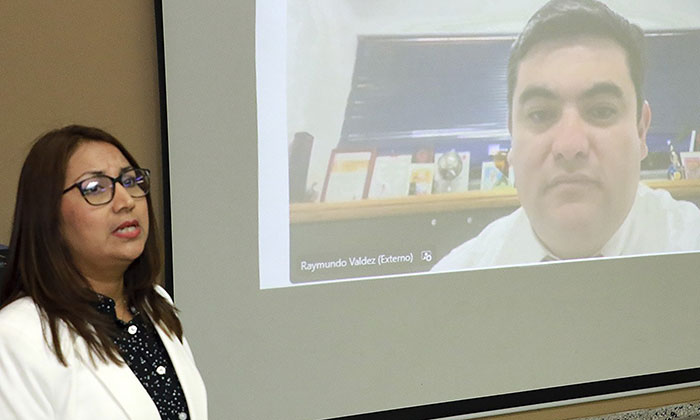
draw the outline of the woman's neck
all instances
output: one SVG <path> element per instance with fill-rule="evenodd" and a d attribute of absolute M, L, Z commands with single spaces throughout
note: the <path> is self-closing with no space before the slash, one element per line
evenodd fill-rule
<path fill-rule="evenodd" d="M 117 277 L 113 276 L 110 278 L 103 277 L 98 280 L 93 277 L 85 276 L 92 290 L 104 296 L 111 298 L 115 304 L 115 311 L 118 319 L 127 322 L 131 320 L 133 316 L 128 307 L 127 298 L 124 293 L 124 282 L 123 277 L 121 275 Z"/>

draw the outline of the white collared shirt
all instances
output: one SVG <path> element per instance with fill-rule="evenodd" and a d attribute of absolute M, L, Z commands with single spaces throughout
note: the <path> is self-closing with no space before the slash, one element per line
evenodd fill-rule
<path fill-rule="evenodd" d="M 700 209 L 692 203 L 673 199 L 666 190 L 654 190 L 641 183 L 637 190 L 635 201 L 627 217 L 618 230 L 596 256 L 611 257 L 626 255 L 641 255 L 700 250 Z M 434 266 L 430 271 L 450 271 L 462 269 L 518 265 L 537 263 L 547 258 L 551 259 L 551 255 L 535 235 L 525 212 L 522 207 L 514 212 L 489 224 L 479 235 L 454 249 Z"/>

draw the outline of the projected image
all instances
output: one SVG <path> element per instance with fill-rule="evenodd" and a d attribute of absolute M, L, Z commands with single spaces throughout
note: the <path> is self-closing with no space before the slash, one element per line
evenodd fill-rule
<path fill-rule="evenodd" d="M 288 0 L 286 20 L 286 135 L 288 146 L 289 224 L 289 285 L 410 274 L 546 263 L 553 261 L 700 251 L 700 182 L 695 175 L 694 155 L 700 122 L 700 15 L 680 26 L 675 16 L 644 13 L 645 7 L 621 10 L 619 4 L 587 2 L 574 9 L 548 6 L 528 21 L 545 1 L 513 2 L 513 14 L 475 14 L 477 1 L 402 2 L 400 8 L 389 7 L 395 2 L 311 1 Z M 261 287 L 280 287 L 279 279 L 267 285 L 261 275 Z"/>

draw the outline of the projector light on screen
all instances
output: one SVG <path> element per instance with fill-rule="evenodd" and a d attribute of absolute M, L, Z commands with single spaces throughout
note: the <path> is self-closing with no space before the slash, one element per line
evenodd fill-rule
<path fill-rule="evenodd" d="M 167 114 L 164 149 L 168 154 L 170 221 L 164 224 L 172 233 L 170 262 L 175 296 L 195 352 L 208 383 L 213 417 L 310 419 L 377 413 L 389 418 L 478 416 L 693 386 L 700 384 L 699 283 L 697 137 L 700 115 L 700 3 L 693 0 L 605 0 L 612 10 L 644 28 L 645 78 L 632 71 L 636 59 L 596 34 L 525 45 L 509 78 L 510 48 L 543 0 L 380 0 L 251 0 L 197 3 L 174 0 L 162 3 Z"/>
<path fill-rule="evenodd" d="M 700 181 L 683 166 L 679 151 L 692 166 L 693 134 L 700 125 L 699 31 L 695 30 L 648 30 L 644 47 L 649 63 L 640 93 L 636 91 L 624 50 L 619 45 L 593 37 L 550 46 L 543 42 L 520 59 L 509 106 L 508 57 L 517 34 L 506 21 L 485 33 L 484 26 L 451 25 L 454 2 L 436 2 L 410 27 L 400 23 L 381 25 L 375 15 L 348 1 L 328 4 L 288 1 L 285 8 L 260 8 L 258 19 L 258 91 L 260 143 L 276 149 L 276 153 L 260 153 L 260 189 L 261 288 L 434 272 L 481 269 L 594 258 L 609 258 L 700 251 Z M 451 152 L 467 160 L 455 186 L 441 187 L 439 157 Z M 294 200 L 287 200 L 288 168 L 303 165 L 302 193 Z M 283 154 L 299 132 L 311 136 L 312 145 L 303 157 Z"/>

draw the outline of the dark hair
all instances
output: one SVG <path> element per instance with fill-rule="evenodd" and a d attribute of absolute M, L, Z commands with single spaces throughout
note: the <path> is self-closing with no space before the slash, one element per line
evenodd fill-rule
<path fill-rule="evenodd" d="M 100 129 L 75 124 L 48 132 L 36 140 L 23 165 L 18 186 L 8 261 L 3 287 L 0 291 L 0 302 L 4 306 L 24 296 L 29 296 L 40 309 L 50 329 L 53 350 L 61 363 L 67 365 L 59 338 L 59 322 L 64 322 L 70 330 L 85 340 L 91 353 L 105 361 L 110 360 L 118 364 L 122 363 L 118 349 L 112 339 L 116 333 L 115 323 L 95 309 L 98 297 L 74 263 L 68 246 L 61 233 L 60 208 L 68 161 L 80 144 L 93 141 L 109 143 L 119 149 L 132 166 L 139 167 L 135 159 L 115 137 Z M 153 289 L 162 263 L 152 202 L 150 196 L 146 196 L 149 219 L 149 232 L 143 253 L 130 264 L 124 274 L 124 292 L 130 304 L 159 324 L 170 334 L 174 334 L 182 341 L 182 327 L 171 304 Z"/>
<path fill-rule="evenodd" d="M 622 47 L 625 51 L 630 74 L 635 89 L 637 102 L 637 118 L 641 117 L 641 111 L 643 103 L 643 96 L 642 87 L 644 79 L 645 66 L 644 61 L 644 38 L 642 29 L 610 9 L 604 4 L 596 0 L 551 0 L 538 10 L 530 19 L 511 48 L 508 66 L 508 108 L 512 113 L 512 102 L 520 63 L 534 45 L 546 41 L 572 38 L 582 35 L 589 35 L 612 40 Z"/>

